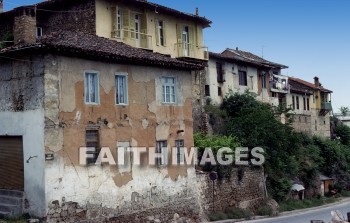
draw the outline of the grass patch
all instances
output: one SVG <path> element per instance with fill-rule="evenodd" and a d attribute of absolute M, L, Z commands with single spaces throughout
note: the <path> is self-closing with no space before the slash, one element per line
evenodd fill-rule
<path fill-rule="evenodd" d="M 230 208 L 228 209 L 227 209 L 223 212 L 216 212 L 209 215 L 210 222 L 211 221 L 216 221 L 228 219 L 245 219 L 249 220 L 250 219 L 254 216 L 253 213 L 247 210 L 245 210 L 237 208 Z"/>
<path fill-rule="evenodd" d="M 29 216 L 25 215 L 24 215 L 20 217 L 10 218 L 1 218 L 0 216 L 0 223 L 27 223 L 27 221 L 29 218 Z"/>
<path fill-rule="evenodd" d="M 350 191 L 346 191 L 344 189 L 341 193 L 342 196 L 345 197 L 350 197 Z"/>
<path fill-rule="evenodd" d="M 271 216 L 273 215 L 272 211 L 270 207 L 266 205 L 264 205 L 260 206 L 256 211 L 255 214 L 259 216 Z"/>
<path fill-rule="evenodd" d="M 286 201 L 279 203 L 279 208 L 280 212 L 289 211 L 314 207 L 321 206 L 325 204 L 333 203 L 337 201 L 337 199 L 332 197 L 328 198 L 322 197 L 318 198 L 316 198 L 301 200 L 292 200 Z"/>

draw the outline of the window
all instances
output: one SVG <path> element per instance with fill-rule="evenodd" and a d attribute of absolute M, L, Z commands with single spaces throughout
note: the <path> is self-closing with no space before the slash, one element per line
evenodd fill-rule
<path fill-rule="evenodd" d="M 247 75 L 246 71 L 241 71 L 240 69 L 239 74 L 239 85 L 242 86 L 247 86 Z"/>
<path fill-rule="evenodd" d="M 220 87 L 218 87 L 218 96 L 222 96 L 222 88 Z"/>
<path fill-rule="evenodd" d="M 295 96 L 292 96 L 292 107 L 294 111 L 295 109 Z"/>
<path fill-rule="evenodd" d="M 210 96 L 210 86 L 209 85 L 205 85 L 205 96 Z"/>
<path fill-rule="evenodd" d="M 86 130 L 85 136 L 86 142 L 86 147 L 91 147 L 95 148 L 95 151 L 93 152 L 88 152 L 88 154 L 92 154 L 95 156 L 92 158 L 87 158 L 87 164 L 90 164 L 95 163 L 98 157 L 98 155 L 100 151 L 99 131 L 97 130 Z"/>
<path fill-rule="evenodd" d="M 296 109 L 299 110 L 299 96 L 296 96 Z"/>
<path fill-rule="evenodd" d="M 311 99 L 307 98 L 307 109 L 309 112 L 310 108 L 310 100 Z"/>
<path fill-rule="evenodd" d="M 276 98 L 277 97 L 277 93 L 276 92 L 272 92 L 272 97 Z"/>
<path fill-rule="evenodd" d="M 262 72 L 261 78 L 262 88 L 265 89 L 266 89 L 266 79 L 265 72 Z"/>
<path fill-rule="evenodd" d="M 304 110 L 307 110 L 306 105 L 306 99 L 307 98 L 303 97 L 303 104 Z"/>
<path fill-rule="evenodd" d="M 116 104 L 128 104 L 128 96 L 127 79 L 127 74 L 117 74 L 115 77 L 116 96 Z"/>
<path fill-rule="evenodd" d="M 177 164 L 183 163 L 184 161 L 184 157 L 181 152 L 181 147 L 183 150 L 184 146 L 184 140 L 175 140 L 176 153 L 177 159 Z"/>
<path fill-rule="evenodd" d="M 305 117 L 305 123 L 307 123 L 307 117 Z"/>
<path fill-rule="evenodd" d="M 43 27 L 36 27 L 36 37 L 41 37 L 43 35 L 42 28 Z"/>
<path fill-rule="evenodd" d="M 122 29 L 122 14 L 121 9 L 118 8 L 117 13 L 117 29 L 120 30 Z"/>
<path fill-rule="evenodd" d="M 176 103 L 176 95 L 175 91 L 176 87 L 175 78 L 173 77 L 162 77 L 162 102 L 165 103 Z"/>
<path fill-rule="evenodd" d="M 157 166 L 166 165 L 167 148 L 167 141 L 163 140 L 165 141 L 157 141 L 156 148 L 156 153 L 160 153 L 163 154 L 162 158 L 155 158 L 157 159 L 156 162 Z"/>
<path fill-rule="evenodd" d="M 165 35 L 164 28 L 164 22 L 160 20 L 156 21 L 157 25 L 156 29 L 157 35 L 156 35 L 158 39 L 157 40 L 157 45 L 164 46 L 165 46 L 165 37 L 164 33 Z"/>
<path fill-rule="evenodd" d="M 96 72 L 85 72 L 85 103 L 90 104 L 98 104 L 99 102 L 99 86 L 98 73 Z"/>
<path fill-rule="evenodd" d="M 216 63 L 217 75 L 217 82 L 219 83 L 223 83 L 224 81 L 223 66 L 223 64 L 219 62 Z"/>

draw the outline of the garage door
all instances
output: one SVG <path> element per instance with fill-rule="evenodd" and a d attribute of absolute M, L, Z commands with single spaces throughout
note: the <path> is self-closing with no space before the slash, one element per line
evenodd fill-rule
<path fill-rule="evenodd" d="M 0 189 L 20 190 L 23 191 L 24 189 L 24 179 L 23 148 L 23 144 L 21 136 L 0 136 Z"/>

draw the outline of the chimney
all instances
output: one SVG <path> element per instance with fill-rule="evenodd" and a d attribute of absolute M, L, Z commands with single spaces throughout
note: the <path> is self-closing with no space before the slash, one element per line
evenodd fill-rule
<path fill-rule="evenodd" d="M 0 0 L 0 13 L 4 12 L 3 11 L 3 0 Z"/>
<path fill-rule="evenodd" d="M 196 16 L 199 16 L 199 10 L 197 6 L 196 9 Z"/>
<path fill-rule="evenodd" d="M 240 48 L 236 47 L 236 51 L 240 50 L 238 49 Z"/>
<path fill-rule="evenodd" d="M 314 85 L 318 87 L 319 87 L 320 83 L 319 84 L 319 79 L 316 75 L 314 78 Z"/>
<path fill-rule="evenodd" d="M 13 26 L 14 42 L 15 44 L 26 43 L 32 43 L 36 42 L 36 10 L 33 8 L 20 7 L 20 8 L 15 9 L 14 28 Z"/>

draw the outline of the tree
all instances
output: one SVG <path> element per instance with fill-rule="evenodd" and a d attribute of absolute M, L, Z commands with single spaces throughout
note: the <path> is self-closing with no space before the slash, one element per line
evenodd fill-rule
<path fill-rule="evenodd" d="M 346 116 L 350 111 L 350 108 L 348 107 L 341 106 L 340 108 L 340 112 L 342 116 Z"/>

